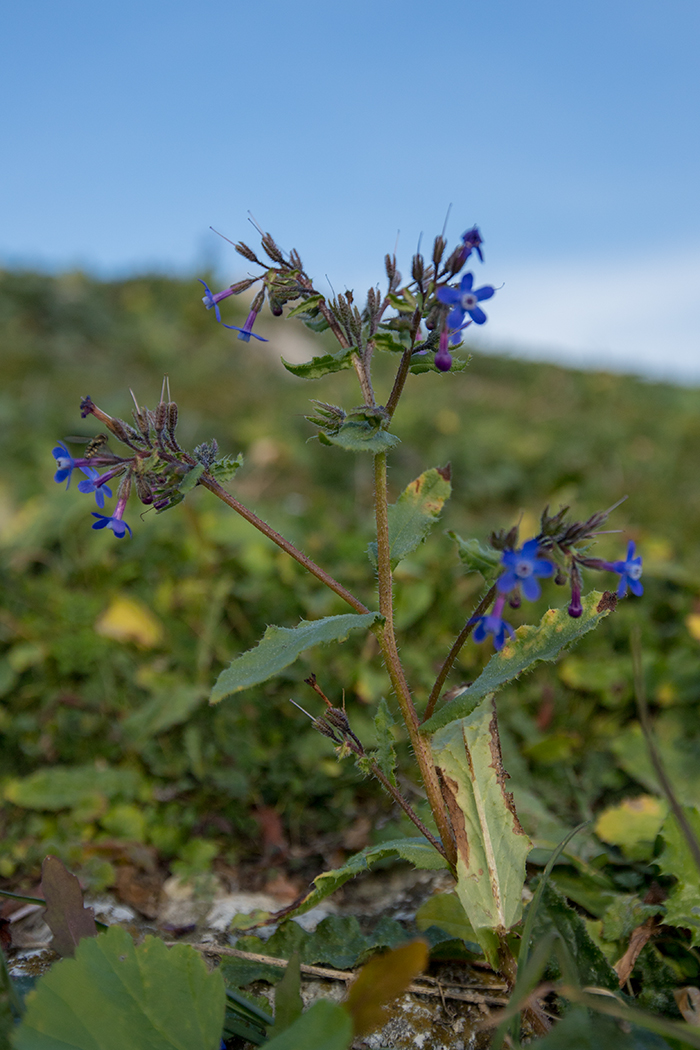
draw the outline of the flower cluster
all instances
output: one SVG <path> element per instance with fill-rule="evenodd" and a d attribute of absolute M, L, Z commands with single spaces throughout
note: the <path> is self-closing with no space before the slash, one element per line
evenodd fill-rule
<path fill-rule="evenodd" d="M 82 418 L 91 415 L 104 425 L 128 450 L 127 455 L 117 455 L 108 448 L 108 435 L 102 434 L 90 441 L 83 457 L 73 457 L 65 444 L 59 441 L 53 452 L 57 467 L 54 480 L 69 487 L 73 471 L 77 469 L 86 477 L 77 484 L 81 493 L 94 494 L 97 505 L 102 511 L 106 498 L 112 498 L 112 491 L 107 482 L 118 479 L 117 501 L 112 514 L 92 513 L 96 520 L 92 527 L 97 530 L 108 529 L 119 539 L 133 532 L 123 518 L 129 497 L 134 488 L 141 503 L 160 512 L 180 502 L 184 498 L 180 488 L 187 474 L 195 467 L 209 469 L 216 453 L 215 443 L 196 449 L 194 455 L 188 454 L 179 446 L 176 435 L 178 411 L 164 384 L 161 400 L 154 411 L 135 403 L 134 418 L 135 426 L 107 415 L 88 396 L 81 401 Z"/>
<path fill-rule="evenodd" d="M 494 534 L 491 539 L 492 545 L 501 551 L 501 572 L 495 583 L 496 598 L 492 611 L 473 620 L 473 637 L 476 642 L 483 642 L 488 635 L 492 636 L 495 649 L 500 650 L 514 630 L 502 617 L 506 599 L 517 609 L 521 596 L 530 601 L 536 601 L 541 595 L 540 579 L 555 577 L 555 582 L 561 584 L 570 581 L 571 597 L 568 607 L 569 617 L 578 618 L 583 614 L 581 568 L 615 573 L 620 577 L 616 594 L 617 599 L 625 597 L 628 590 L 636 596 L 642 595 L 642 557 L 635 554 L 635 541 L 629 541 L 626 558 L 612 562 L 588 557 L 575 546 L 594 537 L 612 509 L 594 515 L 585 522 L 570 522 L 565 519 L 568 508 L 563 508 L 557 515 L 549 516 L 547 507 L 542 517 L 540 534 L 517 548 L 517 528 L 506 534 Z"/>

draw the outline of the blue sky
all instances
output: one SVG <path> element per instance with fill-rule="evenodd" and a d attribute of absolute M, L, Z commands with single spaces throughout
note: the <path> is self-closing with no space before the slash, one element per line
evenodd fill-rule
<path fill-rule="evenodd" d="M 489 322 L 474 340 L 484 347 L 700 381 L 700 135 L 700 3 L 696 0 L 580 0 L 492 0 L 426 3 L 364 0 L 345 5 L 307 0 L 245 4 L 232 0 L 125 0 L 109 5 L 79 0 L 26 0 L 5 10 L 1 45 L 2 135 L 0 263 L 62 269 L 78 266 L 105 276 L 157 269 L 188 274 L 213 265 L 227 282 L 242 273 L 237 256 L 208 230 L 210 223 L 234 239 L 254 235 L 247 223 L 248 209 L 287 248 L 296 246 L 319 283 L 327 273 L 336 288 L 361 287 L 381 277 L 383 254 L 397 243 L 404 267 L 421 231 L 427 239 L 441 228 L 450 202 L 449 235 L 454 238 L 475 221 L 482 227 L 487 261 L 479 277 L 503 287 L 489 306 Z"/>

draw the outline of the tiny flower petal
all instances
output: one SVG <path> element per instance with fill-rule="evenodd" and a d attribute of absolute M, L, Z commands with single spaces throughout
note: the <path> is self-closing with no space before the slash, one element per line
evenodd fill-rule
<path fill-rule="evenodd" d="M 118 517 L 114 516 L 108 516 L 102 515 L 96 512 L 91 512 L 98 520 L 92 526 L 93 529 L 100 529 L 107 528 L 111 529 L 117 538 L 123 538 L 127 530 L 131 537 L 132 531 L 128 524 Z"/>

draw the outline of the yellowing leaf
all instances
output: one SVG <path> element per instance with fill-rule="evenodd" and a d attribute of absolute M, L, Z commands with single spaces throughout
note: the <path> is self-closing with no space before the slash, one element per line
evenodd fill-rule
<path fill-rule="evenodd" d="M 387 1006 L 426 968 L 428 960 L 428 946 L 423 940 L 416 940 L 372 959 L 361 971 L 353 985 L 343 1006 L 351 1014 L 355 1036 L 367 1034 L 384 1025 L 388 1019 Z"/>
<path fill-rule="evenodd" d="M 163 637 L 163 629 L 160 623 L 147 607 L 135 599 L 118 596 L 112 602 L 96 623 L 95 629 L 98 634 L 122 642 L 132 642 L 144 648 L 152 648 L 158 645 Z"/>
<path fill-rule="evenodd" d="M 632 860 L 642 860 L 651 858 L 654 841 L 660 830 L 667 813 L 667 805 L 659 799 L 649 795 L 642 795 L 635 798 L 627 799 L 620 804 L 609 808 L 600 815 L 595 825 L 595 833 L 605 842 L 620 846 L 627 857 Z"/>
<path fill-rule="evenodd" d="M 695 640 L 700 641 L 700 613 L 690 613 L 685 619 L 686 626 L 690 634 Z"/>

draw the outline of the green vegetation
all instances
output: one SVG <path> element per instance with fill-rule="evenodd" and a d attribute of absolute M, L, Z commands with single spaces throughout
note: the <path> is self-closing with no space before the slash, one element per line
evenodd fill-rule
<path fill-rule="evenodd" d="M 93 499 L 53 483 L 55 441 L 95 436 L 94 420 L 80 420 L 79 401 L 86 393 L 111 414 L 129 416 L 129 385 L 142 403 L 154 404 L 165 371 L 180 409 L 180 434 L 189 446 L 216 436 L 222 453 L 246 457 L 230 489 L 369 604 L 366 513 L 371 503 L 371 460 L 313 442 L 304 414 L 310 392 L 278 362 L 295 352 L 288 340 L 308 338 L 302 326 L 268 323 L 269 344 L 246 345 L 217 325 L 201 306 L 201 285 L 158 277 L 99 284 L 75 273 L 57 278 L 7 272 L 0 278 L 0 409 L 3 476 L 0 492 L 0 690 L 1 877 L 9 888 L 35 873 L 46 852 L 58 854 L 94 889 L 111 885 L 125 844 L 141 843 L 181 875 L 206 871 L 215 858 L 233 864 L 261 853 L 255 812 L 272 806 L 303 858 L 287 865 L 315 875 L 323 866 L 313 843 L 343 845 L 341 824 L 368 813 L 376 818 L 370 847 L 408 832 L 374 782 L 361 779 L 351 761 L 337 762 L 332 747 L 288 701 L 292 697 L 317 716 L 320 702 L 303 681 L 312 671 L 335 704 L 344 695 L 354 731 L 368 749 L 377 745 L 376 704 L 391 693 L 372 639 L 351 633 L 341 647 L 313 649 L 273 679 L 208 706 L 211 686 L 233 657 L 254 647 L 271 622 L 286 626 L 347 613 L 347 607 L 235 515 L 199 489 L 166 515 L 127 511 L 133 540 L 91 530 Z M 463 374 L 411 376 L 393 426 L 403 441 L 392 454 L 392 500 L 426 469 L 452 461 L 452 499 L 445 505 L 441 526 L 397 568 L 397 624 L 410 677 L 428 692 L 441 662 L 480 594 L 481 576 L 466 575 L 448 530 L 481 540 L 522 518 L 521 536 L 532 535 L 544 505 L 570 504 L 581 519 L 627 495 L 609 521 L 625 535 L 601 536 L 596 555 L 623 558 L 628 536 L 645 557 L 644 598 L 627 599 L 570 653 L 505 688 L 498 700 L 504 759 L 522 823 L 539 848 L 531 860 L 544 862 L 568 829 L 587 819 L 596 822 L 572 841 L 554 870 L 546 903 L 601 969 L 624 954 L 632 930 L 668 906 L 675 928 L 644 947 L 633 976 L 644 984 L 647 1008 L 677 1016 L 670 988 L 698 982 L 698 877 L 668 814 L 635 716 L 630 629 L 640 627 L 645 681 L 662 758 L 692 824 L 700 803 L 700 650 L 700 553 L 695 543 L 700 515 L 700 391 L 477 355 Z M 449 679 L 455 685 L 476 680 L 492 650 L 468 643 Z M 341 370 L 318 385 L 318 397 L 353 405 L 353 374 Z M 508 615 L 513 624 L 538 622 L 549 603 L 566 607 L 567 594 L 548 583 L 541 602 Z M 407 768 L 407 742 L 398 739 L 399 768 Z"/>

